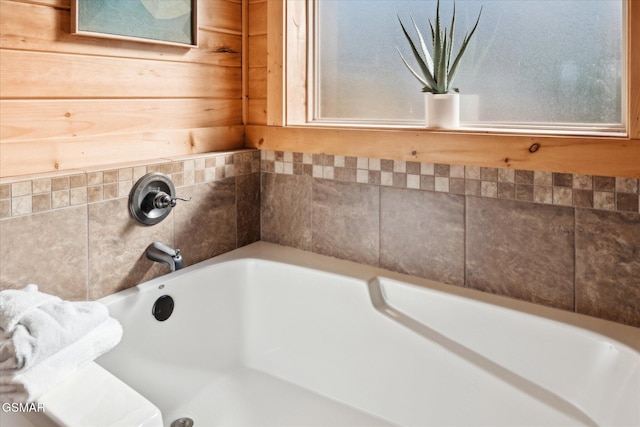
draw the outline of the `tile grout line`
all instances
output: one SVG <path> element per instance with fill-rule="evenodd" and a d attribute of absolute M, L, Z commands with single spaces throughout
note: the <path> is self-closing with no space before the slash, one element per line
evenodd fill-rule
<path fill-rule="evenodd" d="M 578 238 L 577 221 L 578 209 L 574 207 L 573 218 L 574 237 L 573 246 L 573 307 L 573 311 L 577 313 L 578 312 L 577 299 L 577 266 Z"/>

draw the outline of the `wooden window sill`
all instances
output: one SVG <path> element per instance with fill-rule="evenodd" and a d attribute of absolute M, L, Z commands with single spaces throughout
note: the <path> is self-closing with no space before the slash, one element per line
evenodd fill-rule
<path fill-rule="evenodd" d="M 428 131 L 421 129 L 401 129 L 393 128 L 381 129 L 320 126 L 276 126 L 248 125 L 246 129 L 246 146 L 266 150 L 332 154 L 337 155 L 478 166 L 610 176 L 640 178 L 640 140 L 625 137 L 552 135 L 449 131 Z"/>

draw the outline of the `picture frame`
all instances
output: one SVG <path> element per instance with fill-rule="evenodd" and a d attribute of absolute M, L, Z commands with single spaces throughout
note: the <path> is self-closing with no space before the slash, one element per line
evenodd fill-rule
<path fill-rule="evenodd" d="M 194 48 L 198 46 L 197 6 L 198 0 L 71 0 L 71 34 L 94 37 Z"/>

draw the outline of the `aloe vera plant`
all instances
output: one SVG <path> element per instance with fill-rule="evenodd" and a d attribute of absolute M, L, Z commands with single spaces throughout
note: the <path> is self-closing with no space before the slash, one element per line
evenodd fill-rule
<path fill-rule="evenodd" d="M 477 28 L 482 12 L 482 6 L 473 29 L 466 34 L 452 62 L 452 55 L 454 40 L 454 33 L 456 10 L 454 5 L 450 28 L 447 34 L 447 27 L 442 28 L 440 21 L 440 0 L 437 1 L 435 25 L 429 19 L 429 24 L 432 36 L 433 58 L 430 54 L 424 39 L 415 21 L 410 14 L 411 20 L 418 37 L 420 52 L 398 15 L 399 21 L 405 36 L 409 43 L 414 57 L 418 63 L 421 75 L 411 67 L 396 45 L 396 48 L 404 64 L 409 70 L 423 85 L 422 91 L 437 94 L 448 93 L 453 90 L 457 92 L 457 89 L 452 89 L 452 84 L 456 74 L 462 57 L 466 50 L 470 40 Z"/>

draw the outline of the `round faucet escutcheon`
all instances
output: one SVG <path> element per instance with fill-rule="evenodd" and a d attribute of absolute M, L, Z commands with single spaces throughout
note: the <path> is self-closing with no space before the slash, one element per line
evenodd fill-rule
<path fill-rule="evenodd" d="M 177 197 L 173 183 L 168 175 L 158 172 L 154 172 L 145 175 L 138 180 L 133 186 L 129 195 L 129 209 L 132 217 L 140 223 L 147 226 L 159 223 L 169 215 L 173 207 L 175 207 L 178 200 L 189 201 L 192 199 Z"/>

